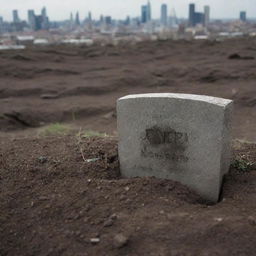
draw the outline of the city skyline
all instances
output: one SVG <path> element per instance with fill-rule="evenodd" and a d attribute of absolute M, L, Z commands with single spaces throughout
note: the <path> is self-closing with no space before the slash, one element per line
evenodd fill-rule
<path fill-rule="evenodd" d="M 11 21 L 13 10 L 18 10 L 20 20 L 27 20 L 27 13 L 28 9 L 33 9 L 39 13 L 44 5 L 47 9 L 48 14 L 51 20 L 67 20 L 71 12 L 75 13 L 78 9 L 82 20 L 87 16 L 89 11 L 91 11 L 94 19 L 99 19 L 99 15 L 110 15 L 115 19 L 124 19 L 128 15 L 132 17 L 139 17 L 141 12 L 140 7 L 143 5 L 147 4 L 147 0 L 128 0 L 125 2 L 121 2 L 117 0 L 108 0 L 107 3 L 103 3 L 98 0 L 84 2 L 80 0 L 67 1 L 64 3 L 59 0 L 18 0 L 14 0 L 6 6 L 3 5 L 0 11 L 0 15 L 7 21 Z M 256 5 L 253 5 L 253 0 L 244 0 L 243 2 L 236 0 L 227 0 L 224 5 L 222 0 L 194 0 L 196 1 L 181 0 L 163 1 L 165 0 L 151 0 L 152 10 L 152 18 L 155 19 L 155 18 L 159 19 L 161 14 L 160 9 L 162 4 L 168 4 L 168 16 L 173 8 L 176 12 L 179 18 L 188 18 L 188 7 L 189 3 L 195 3 L 198 9 L 202 9 L 206 5 L 210 5 L 211 9 L 211 18 L 238 18 L 241 11 L 246 11 L 248 17 L 252 18 L 256 17 Z M 226 12 L 226 15 L 220 15 Z"/>

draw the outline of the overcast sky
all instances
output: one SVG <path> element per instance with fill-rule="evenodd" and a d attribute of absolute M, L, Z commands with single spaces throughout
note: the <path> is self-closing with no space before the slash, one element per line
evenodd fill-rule
<path fill-rule="evenodd" d="M 3 16 L 5 20 L 11 20 L 11 11 L 14 9 L 19 9 L 19 14 L 21 19 L 27 19 L 27 9 L 34 9 L 38 14 L 42 7 L 46 5 L 48 14 L 51 20 L 61 20 L 69 18 L 70 13 L 79 10 L 81 18 L 84 18 L 87 14 L 89 10 L 92 12 L 93 18 L 98 18 L 100 14 L 106 15 L 110 15 L 115 18 L 123 18 L 128 15 L 133 16 L 140 16 L 140 6 L 148 1 L 146 0 L 0 0 L 0 16 Z M 160 7 L 162 3 L 167 3 L 169 8 L 169 14 L 172 8 L 175 9 L 177 17 L 188 17 L 188 4 L 192 2 L 196 4 L 197 11 L 202 11 L 204 5 L 210 5 L 211 9 L 211 17 L 216 18 L 237 18 L 241 10 L 247 11 L 247 16 L 252 18 L 256 17 L 256 0 L 180 0 L 170 0 L 166 1 L 162 0 L 151 0 L 153 16 L 153 18 L 158 18 L 160 14 Z"/>

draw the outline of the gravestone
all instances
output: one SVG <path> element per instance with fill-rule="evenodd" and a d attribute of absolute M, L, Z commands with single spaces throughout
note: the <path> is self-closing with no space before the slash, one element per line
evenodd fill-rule
<path fill-rule="evenodd" d="M 206 200 L 214 202 L 218 201 L 222 183 L 223 176 L 228 172 L 230 164 L 231 121 L 232 111 L 232 101 L 225 99 L 199 95 L 160 93 L 158 94 L 146 94 L 130 95 L 119 99 L 117 103 L 117 116 L 119 139 L 119 143 L 118 147 L 121 173 L 123 177 L 137 177 L 152 176 L 177 181 L 193 189 Z"/>

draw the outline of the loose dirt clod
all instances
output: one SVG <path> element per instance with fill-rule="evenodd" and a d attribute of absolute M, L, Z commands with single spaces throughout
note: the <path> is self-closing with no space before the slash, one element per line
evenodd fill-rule
<path fill-rule="evenodd" d="M 249 223 L 252 225 L 256 226 L 256 217 L 250 216 L 248 218 Z"/>
<path fill-rule="evenodd" d="M 125 246 L 126 245 L 127 245 L 129 239 L 123 234 L 118 234 L 114 236 L 114 241 L 113 243 L 114 247 L 119 248 L 121 248 Z"/>

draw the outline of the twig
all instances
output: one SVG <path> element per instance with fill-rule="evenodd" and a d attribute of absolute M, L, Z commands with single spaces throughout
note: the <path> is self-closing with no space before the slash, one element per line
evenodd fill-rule
<path fill-rule="evenodd" d="M 80 151 L 83 159 L 85 163 L 86 162 L 88 161 L 86 160 L 82 149 L 82 148 L 80 146 Z"/>

